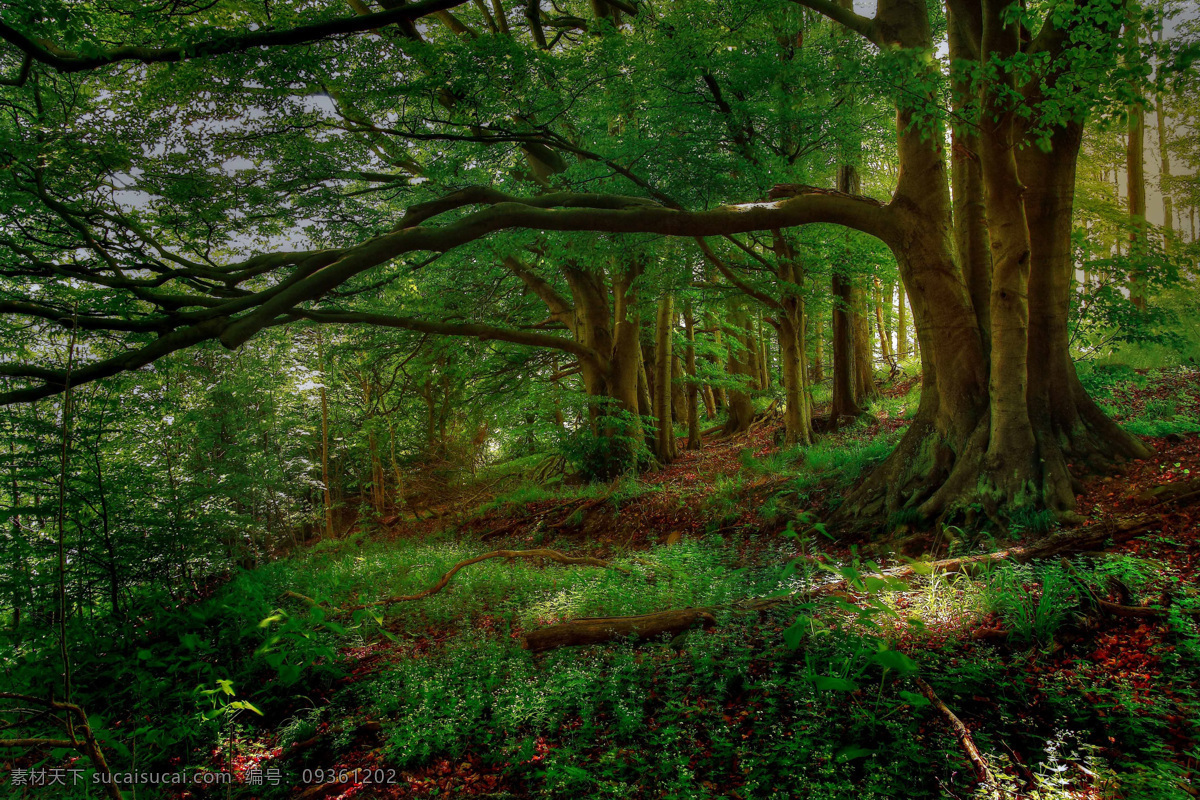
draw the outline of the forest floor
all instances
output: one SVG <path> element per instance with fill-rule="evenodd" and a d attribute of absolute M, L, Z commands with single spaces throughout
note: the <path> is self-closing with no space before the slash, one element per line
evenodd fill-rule
<path fill-rule="evenodd" d="M 270 798 L 580 797 L 891 798 L 895 797 L 1186 798 L 1198 796 L 1200 761 L 1200 374 L 1178 372 L 1101 374 L 1089 386 L 1109 411 L 1154 446 L 1154 457 L 1129 464 L 1122 474 L 1088 479 L 1078 500 L 1084 529 L 1114 540 L 1038 561 L 998 560 L 979 569 L 932 567 L 928 559 L 957 558 L 1071 533 L 1036 515 L 1004 531 L 944 526 L 846 542 L 822 524 L 842 493 L 892 449 L 918 401 L 913 380 L 887 387 L 867 419 L 810 447 L 779 448 L 771 419 L 743 436 L 718 439 L 639 479 L 553 488 L 487 475 L 439 503 L 434 516 L 360 528 L 233 579 L 203 603 L 145 623 L 132 639 L 131 692 L 187 682 L 171 664 L 184 657 L 221 666 L 230 687 L 223 693 L 190 692 L 192 715 L 168 692 L 136 716 L 109 710 L 110 740 L 119 755 L 133 738 L 173 767 L 233 772 L 235 787 L 176 789 L 168 796 Z M 531 635 L 571 621 L 703 607 L 712 611 L 702 626 L 647 642 L 624 640 L 531 653 Z M 438 577 L 489 551 L 552 550 L 590 564 L 555 564 L 553 558 L 493 558 L 463 566 L 438 590 Z M 183 618 L 196 639 L 162 634 L 179 628 Z M 159 741 L 144 732 L 169 716 Z M 774 597 L 748 610 L 743 600 Z"/>

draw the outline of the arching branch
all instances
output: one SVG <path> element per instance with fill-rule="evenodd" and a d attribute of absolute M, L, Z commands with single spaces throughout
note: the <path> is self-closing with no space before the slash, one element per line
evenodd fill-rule
<path fill-rule="evenodd" d="M 851 7 L 847 7 L 833 0 L 790 0 L 795 4 L 809 8 L 859 34 L 876 45 L 881 45 L 881 39 L 875 20 L 855 13 Z"/>
<path fill-rule="evenodd" d="M 495 340 L 536 347 L 557 349 L 589 361 L 603 368 L 606 360 L 598 352 L 572 339 L 529 331 L 521 331 L 474 323 L 450 323 L 363 312 L 311 311 L 297 309 L 292 313 L 297 317 L 324 324 L 366 325 L 397 328 L 433 334 L 475 338 L 482 341 Z"/>
<path fill-rule="evenodd" d="M 260 254 L 230 267 L 228 280 L 234 282 L 284 266 L 295 266 L 291 275 L 266 289 L 206 303 L 203 295 L 185 299 L 196 309 L 165 316 L 171 327 L 151 343 L 73 370 L 72 383 L 78 385 L 146 365 L 173 352 L 213 338 L 234 349 L 260 331 L 306 315 L 314 321 L 380 325 L 555 348 L 603 364 L 603 357 L 573 340 L 535 332 L 463 324 L 437 323 L 383 315 L 298 311 L 302 304 L 317 300 L 362 273 L 405 254 L 418 251 L 445 252 L 506 229 L 670 235 L 692 238 L 786 228 L 809 223 L 836 223 L 871 234 L 891 244 L 897 243 L 897 224 L 889 207 L 871 198 L 800 186 L 787 186 L 787 195 L 769 201 L 694 211 L 665 208 L 644 198 L 559 192 L 521 200 L 493 190 L 473 188 L 410 209 L 396 230 L 341 250 Z M 66 378 L 56 370 L 10 363 L 0 368 L 0 375 L 37 382 L 33 385 L 0 393 L 0 404 L 34 400 L 61 392 Z M 426 221 L 448 211 L 481 204 L 489 206 L 439 226 L 407 223 L 415 220 Z"/>
<path fill-rule="evenodd" d="M 146 64 L 183 61 L 197 58 L 245 51 L 254 48 L 299 45 L 339 36 L 376 30 L 395 24 L 410 21 L 464 4 L 469 0 L 424 0 L 375 13 L 335 19 L 284 30 L 265 29 L 244 33 L 225 33 L 194 44 L 167 47 L 123 46 L 104 51 L 97 55 L 87 55 L 65 50 L 53 45 L 44 45 L 0 20 L 0 36 L 33 59 L 64 73 L 84 72 L 124 61 L 132 61 Z"/>

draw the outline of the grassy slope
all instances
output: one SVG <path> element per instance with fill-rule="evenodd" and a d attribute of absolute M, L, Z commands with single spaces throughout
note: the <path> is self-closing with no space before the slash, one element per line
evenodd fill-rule
<path fill-rule="evenodd" d="M 1028 796 L 1184 798 L 1196 764 L 1200 642 L 1195 623 L 1178 613 L 1165 623 L 1095 617 L 1076 578 L 1055 563 L 881 588 L 814 607 L 787 608 L 749 617 L 719 612 L 719 626 L 670 644 L 563 650 L 536 658 L 520 648 L 520 632 L 564 619 L 714 604 L 787 590 L 853 564 L 857 551 L 823 537 L 798 538 L 863 470 L 886 455 L 917 398 L 901 390 L 875 408 L 879 421 L 816 447 L 779 453 L 768 430 L 707 447 L 640 481 L 553 493 L 522 486 L 436 534 L 431 523 L 322 543 L 232 580 L 205 601 L 178 608 L 146 608 L 136 625 L 76 631 L 78 699 L 97 714 L 113 763 L 234 770 L 243 782 L 256 770 L 279 769 L 280 784 L 188 791 L 185 796 L 284 797 L 791 797 L 838 798 L 971 796 L 978 787 L 952 733 L 918 693 L 913 677 L 921 674 L 966 724 L 997 772 Z M 1200 521 L 1194 508 L 1165 516 L 1161 530 L 1104 555 L 1076 559 L 1074 568 L 1099 595 L 1195 607 Z M 1091 380 L 1112 411 L 1146 435 L 1198 429 L 1200 404 L 1196 375 Z M 1135 510 L 1145 487 L 1200 476 L 1200 436 L 1153 440 L 1160 454 L 1121 477 L 1091 481 L 1080 507 L 1096 519 Z M 447 590 L 419 602 L 341 616 L 326 609 L 424 589 L 455 562 L 494 546 L 556 548 L 608 558 L 628 571 L 491 561 L 465 568 Z M 56 679 L 45 663 L 53 642 L 33 637 L 5 653 L 10 682 L 46 694 Z M 919 540 L 939 554 L 994 546 L 996 533 L 947 529 Z M 479 534 L 506 526 L 506 536 L 482 545 Z M 564 503 L 574 498 L 600 501 L 583 513 Z M 825 554 L 826 568 L 792 556 Z M 325 604 L 315 607 L 285 595 L 289 590 Z M 1030 519 L 1026 535 L 1038 533 L 1043 521 Z"/>

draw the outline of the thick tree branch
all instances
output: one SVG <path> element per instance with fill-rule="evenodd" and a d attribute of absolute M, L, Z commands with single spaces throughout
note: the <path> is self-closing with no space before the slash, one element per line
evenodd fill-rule
<path fill-rule="evenodd" d="M 412 318 L 362 312 L 310 311 L 297 309 L 293 312 L 297 317 L 324 324 L 358 324 L 398 328 L 433 334 L 468 337 L 483 341 L 494 340 L 536 347 L 558 349 L 589 361 L 603 368 L 605 364 L 604 358 L 594 350 L 572 339 L 528 331 L 521 331 L 474 323 L 452 323 L 423 320 Z"/>
<path fill-rule="evenodd" d="M 446 252 L 504 229 L 555 231 L 658 234 L 693 238 L 790 227 L 812 223 L 842 224 L 895 244 L 897 229 L 890 208 L 871 198 L 798 186 L 788 186 L 788 196 L 762 202 L 721 207 L 704 211 L 687 211 L 661 207 L 644 198 L 562 192 L 521 199 L 478 186 L 408 210 L 398 229 L 344 250 L 260 254 L 229 268 L 229 283 L 282 266 L 296 265 L 291 275 L 268 289 L 218 301 L 200 296 L 179 300 L 201 308 L 168 317 L 177 327 L 164 333 L 151 343 L 73 371 L 71 383 L 78 385 L 144 366 L 164 356 L 206 340 L 219 338 L 226 347 L 237 347 L 259 331 L 305 315 L 317 321 L 381 325 L 559 349 L 604 365 L 603 357 L 571 339 L 524 331 L 513 331 L 487 326 L 452 325 L 376 315 L 296 311 L 303 304 L 320 298 L 358 275 L 407 253 L 418 251 Z M 66 378 L 58 370 L 7 363 L 0 374 L 35 381 L 39 384 L 0 393 L 0 404 L 34 400 L 61 392 Z M 447 211 L 482 204 L 491 206 L 438 227 L 418 224 Z"/>
<path fill-rule="evenodd" d="M 822 222 L 845 225 L 889 241 L 895 240 L 889 209 L 874 199 L 807 187 L 789 187 L 793 196 L 762 202 L 692 212 L 658 207 L 641 198 L 567 193 L 541 195 L 527 200 L 501 202 L 441 227 L 406 227 L 342 252 L 335 261 L 276 292 L 254 312 L 234 322 L 220 337 L 226 347 L 237 348 L 272 321 L 307 301 L 314 300 L 362 272 L 405 253 L 418 250 L 447 251 L 504 229 L 645 233 L 691 237 L 740 233 Z M 459 207 L 470 203 L 469 197 L 449 207 Z M 439 206 L 437 213 L 448 210 Z"/>
<path fill-rule="evenodd" d="M 876 45 L 881 45 L 878 27 L 874 19 L 862 16 L 832 0 L 790 0 L 796 4 L 809 8 L 859 34 Z"/>
<path fill-rule="evenodd" d="M 339 36 L 376 30 L 393 24 L 410 21 L 464 4 L 469 0 L 423 0 L 418 2 L 371 14 L 335 19 L 284 30 L 259 30 L 247 33 L 231 33 L 189 45 L 164 47 L 122 46 L 91 56 L 64 50 L 52 45 L 45 46 L 4 22 L 0 22 L 0 36 L 30 57 L 63 73 L 83 72 L 123 61 L 150 63 L 176 62 L 197 58 L 245 51 L 253 48 L 297 45 Z"/>

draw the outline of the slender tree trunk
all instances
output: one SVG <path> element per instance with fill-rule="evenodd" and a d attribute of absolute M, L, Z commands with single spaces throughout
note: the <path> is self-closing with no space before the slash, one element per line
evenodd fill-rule
<path fill-rule="evenodd" d="M 654 408 L 657 428 L 654 452 L 659 461 L 665 465 L 675 459 L 675 441 L 672 420 L 672 397 L 671 386 L 673 357 L 672 352 L 672 333 L 674 325 L 674 313 L 672 294 L 666 293 L 659 299 L 655 340 L 655 356 L 656 388 Z"/>
<path fill-rule="evenodd" d="M 899 359 L 905 359 L 909 356 L 908 339 L 908 328 L 906 294 L 903 286 L 899 286 L 897 294 L 897 353 Z"/>
<path fill-rule="evenodd" d="M 755 391 L 762 391 L 761 349 L 758 336 L 755 329 L 756 315 L 747 315 L 747 325 L 743 337 L 743 343 L 746 348 L 745 358 L 747 359 L 749 374 L 751 378 L 750 383 L 750 388 Z"/>
<path fill-rule="evenodd" d="M 862 414 L 856 390 L 856 361 L 855 330 L 853 314 L 854 297 L 851 283 L 844 270 L 835 265 L 832 273 L 831 284 L 833 300 L 832 395 L 830 419 L 830 428 L 836 431 L 844 418 L 855 418 Z M 843 166 L 838 169 L 838 191 L 854 194 L 861 190 L 856 170 L 850 166 Z"/>
<path fill-rule="evenodd" d="M 687 415 L 687 403 L 683 375 L 684 377 L 683 360 L 676 352 L 672 360 L 672 370 L 671 391 L 673 418 L 678 423 L 686 423 Z"/>
<path fill-rule="evenodd" d="M 759 355 L 758 362 L 760 371 L 759 384 L 759 389 L 764 392 L 771 388 L 771 369 L 770 349 L 767 337 L 763 334 L 763 316 L 760 310 L 756 318 L 756 333 L 759 346 Z"/>
<path fill-rule="evenodd" d="M 884 295 L 880 281 L 877 277 L 874 281 L 874 292 L 876 324 L 880 345 L 880 355 L 889 365 L 894 363 L 894 358 L 891 349 L 890 340 L 885 319 L 885 312 Z"/>
<path fill-rule="evenodd" d="M 729 325 L 737 332 L 730 335 L 728 369 L 729 375 L 739 381 L 738 388 L 730 389 L 728 393 L 728 417 L 724 430 L 728 434 L 738 433 L 748 429 L 753 420 L 753 405 L 748 391 L 753 385 L 754 374 L 752 358 L 754 349 L 748 316 L 740 298 L 731 298 L 727 317 Z"/>
<path fill-rule="evenodd" d="M 1156 100 L 1156 119 L 1158 146 L 1161 164 L 1161 169 L 1159 179 L 1159 187 L 1162 197 L 1164 225 L 1164 252 L 1170 255 L 1174 242 L 1174 215 L 1173 202 L 1170 192 L 1171 166 L 1168 142 L 1167 118 L 1164 107 L 1167 98 L 1161 93 Z M 1160 29 L 1159 36 L 1161 41 L 1162 32 Z"/>
<path fill-rule="evenodd" d="M 322 483 L 322 496 L 325 509 L 325 539 L 334 539 L 334 501 L 330 495 L 329 482 L 329 396 L 325 389 L 325 384 L 328 379 L 325 373 L 325 359 L 324 338 L 319 324 L 317 330 L 317 370 L 319 374 L 320 386 L 320 481 Z"/>
<path fill-rule="evenodd" d="M 811 375 L 813 383 L 821 383 L 824 379 L 824 369 L 823 365 L 824 353 L 824 335 L 818 326 L 818 330 L 814 344 L 814 354 L 812 362 Z"/>
<path fill-rule="evenodd" d="M 715 407 L 717 411 L 725 410 L 728 406 L 728 393 L 724 386 L 718 386 L 713 389 Z M 714 342 L 719 349 L 726 348 L 722 326 L 719 322 L 714 321 L 711 326 L 714 331 Z"/>
<path fill-rule="evenodd" d="M 784 425 L 785 444 L 812 444 L 812 416 L 807 379 L 807 366 L 805 362 L 805 315 L 803 298 L 793 290 L 785 288 L 781 300 L 778 329 L 783 381 L 785 392 Z M 800 281 L 800 268 L 788 252 L 780 260 L 780 276 L 786 284 L 798 285 Z"/>
<path fill-rule="evenodd" d="M 851 289 L 852 305 L 852 316 L 854 332 L 854 355 L 855 393 L 857 402 L 862 405 L 864 401 L 880 396 L 875 381 L 872 353 L 872 321 L 870 317 L 868 292 L 856 286 Z"/>
<path fill-rule="evenodd" d="M 690 300 L 685 306 L 684 313 L 684 319 L 686 340 L 685 367 L 687 379 L 686 400 L 686 416 L 688 429 L 687 450 L 699 450 L 702 445 L 699 422 L 698 405 L 699 385 L 697 380 L 696 369 L 694 318 Z M 714 414 L 710 410 L 709 416 L 710 420 Z"/>
<path fill-rule="evenodd" d="M 706 383 L 703 386 L 701 394 L 704 402 L 706 419 L 711 420 L 716 418 L 717 414 L 717 408 L 715 396 L 712 387 Z"/>
<path fill-rule="evenodd" d="M 962 71 L 952 70 L 952 103 L 953 109 L 951 174 L 953 203 L 955 257 L 964 275 L 982 338 L 985 355 L 990 351 L 991 323 L 992 259 L 989 243 L 981 157 L 982 148 L 979 127 L 968 121 L 969 107 L 977 98 L 969 76 Z M 951 60 L 970 58 L 972 50 L 969 33 L 955 16 L 951 15 L 948 27 L 948 41 Z"/>
<path fill-rule="evenodd" d="M 629 415 L 633 423 L 631 430 L 624 431 L 627 435 L 635 439 L 646 435 L 641 423 L 642 416 L 641 411 L 646 399 L 639 397 L 639 379 L 643 379 L 644 367 L 640 342 L 640 320 L 638 312 L 638 298 L 633 283 L 639 273 L 635 264 L 627 264 L 615 270 L 613 275 L 614 315 L 615 319 L 611 363 L 607 380 L 608 396 L 612 398 L 617 408 Z"/>
<path fill-rule="evenodd" d="M 1145 258 L 1146 216 L 1144 161 L 1144 110 L 1139 103 L 1130 108 L 1127 134 L 1126 165 L 1128 208 L 1132 229 L 1129 239 L 1129 253 L 1134 258 Z M 1136 266 L 1129 276 L 1129 289 L 1131 302 L 1140 312 L 1147 309 L 1146 287 L 1147 278 L 1144 267 Z"/>

